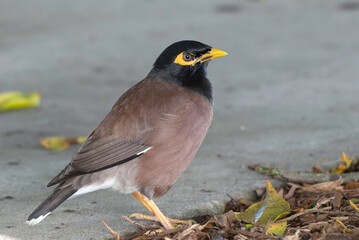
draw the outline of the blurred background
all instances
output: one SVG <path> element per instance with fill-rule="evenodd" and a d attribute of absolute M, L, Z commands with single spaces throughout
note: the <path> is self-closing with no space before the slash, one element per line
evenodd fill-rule
<path fill-rule="evenodd" d="M 70 160 L 78 146 L 62 151 L 51 151 L 42 148 L 38 143 L 42 138 L 53 136 L 86 136 L 104 117 L 122 93 L 147 75 L 158 55 L 169 45 L 177 41 L 187 39 L 197 40 L 230 53 L 225 57 L 212 62 L 208 69 L 208 76 L 213 82 L 215 93 L 214 121 L 196 158 L 176 185 L 157 202 L 166 215 L 174 217 L 189 217 L 205 213 L 222 211 L 228 193 L 236 196 L 248 194 L 254 187 L 263 186 L 265 177 L 247 170 L 247 164 L 257 163 L 292 170 L 309 170 L 315 160 L 325 158 L 335 162 L 343 151 L 350 155 L 359 150 L 359 30 L 359 0 L 336 1 L 332 0 L 260 1 L 213 1 L 111 1 L 73 1 L 19 0 L 0 2 L 0 93 L 15 90 L 25 92 L 38 91 L 42 97 L 40 107 L 0 113 L 0 239 L 67 239 L 99 239 L 109 235 L 100 221 L 103 219 L 116 230 L 124 232 L 133 228 L 119 216 L 145 210 L 134 198 L 109 191 L 94 193 L 66 202 L 38 226 L 31 227 L 24 224 L 28 216 L 51 191 L 46 185 Z"/>

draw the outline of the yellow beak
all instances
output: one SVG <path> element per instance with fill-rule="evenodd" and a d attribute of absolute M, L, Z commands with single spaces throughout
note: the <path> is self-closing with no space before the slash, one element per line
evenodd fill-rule
<path fill-rule="evenodd" d="M 216 58 L 222 57 L 227 55 L 229 54 L 221 50 L 212 48 L 211 51 L 203 55 L 198 59 L 197 60 L 196 62 L 200 62 L 202 63 L 209 60 Z"/>

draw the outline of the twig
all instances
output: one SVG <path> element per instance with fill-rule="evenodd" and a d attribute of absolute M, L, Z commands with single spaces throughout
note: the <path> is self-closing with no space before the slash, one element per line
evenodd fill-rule
<path fill-rule="evenodd" d="M 153 225 L 145 226 L 140 224 L 130 219 L 129 217 L 122 215 L 121 217 L 132 224 L 142 229 L 142 230 L 146 230 L 151 229 L 159 228 L 161 227 L 157 225 Z"/>
<path fill-rule="evenodd" d="M 319 211 L 319 209 L 314 208 L 310 209 L 307 209 L 303 211 L 296 214 L 290 216 L 286 218 L 282 219 L 276 222 L 281 222 L 288 221 L 292 220 L 298 217 L 307 213 L 311 213 L 315 212 L 314 213 Z M 326 209 L 331 209 L 331 207 L 325 207 L 327 208 L 323 208 L 325 209 L 328 210 Z"/>
<path fill-rule="evenodd" d="M 114 236 L 116 240 L 119 240 L 120 239 L 120 235 L 109 227 L 107 223 L 103 220 L 102 221 L 102 222 L 109 230 L 113 235 Z"/>
<path fill-rule="evenodd" d="M 286 199 L 286 200 L 292 197 L 293 197 L 295 191 L 297 187 L 297 185 L 293 184 L 292 184 L 290 189 L 288 193 L 284 195 L 284 199 Z"/>
<path fill-rule="evenodd" d="M 332 215 L 336 216 L 341 215 L 351 216 L 359 218 L 359 214 L 347 212 L 339 211 L 326 211 L 332 208 L 330 207 L 326 207 L 322 209 L 313 209 L 315 208 L 305 210 L 303 211 L 288 217 L 277 221 L 278 222 L 290 221 L 298 217 L 307 213 L 318 213 Z"/>
<path fill-rule="evenodd" d="M 321 209 L 317 209 L 319 210 L 315 211 L 315 213 L 319 213 L 331 215 L 340 215 L 351 216 L 359 218 L 359 214 L 349 212 L 337 211 L 326 211 Z"/>

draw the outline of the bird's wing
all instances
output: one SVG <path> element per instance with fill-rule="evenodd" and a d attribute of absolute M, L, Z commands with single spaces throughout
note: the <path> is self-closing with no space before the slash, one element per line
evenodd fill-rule
<path fill-rule="evenodd" d="M 61 182 L 64 180 L 74 176 L 91 173 L 107 169 L 124 163 L 138 157 L 151 148 L 152 147 L 133 141 L 127 141 L 120 139 L 109 140 L 106 138 L 100 138 L 95 140 L 91 135 L 79 150 L 74 156 L 70 164 L 57 175 L 48 185 L 48 187 Z"/>

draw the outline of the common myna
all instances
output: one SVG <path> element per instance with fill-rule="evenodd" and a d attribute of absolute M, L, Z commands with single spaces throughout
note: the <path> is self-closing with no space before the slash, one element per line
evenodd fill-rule
<path fill-rule="evenodd" d="M 196 41 L 187 41 L 175 42 L 165 49 L 157 59 L 147 77 L 135 85 L 122 95 L 105 118 L 91 134 L 74 156 L 72 160 L 47 186 L 57 185 L 53 192 L 29 217 L 27 223 L 31 225 L 37 224 L 67 199 L 100 189 L 113 188 L 127 194 L 132 193 L 152 214 L 158 218 L 164 228 L 172 228 L 171 222 L 161 212 L 152 200 L 165 194 L 182 174 L 193 159 L 203 140 L 211 123 L 212 117 L 213 97 L 212 86 L 206 75 L 206 70 L 209 60 L 227 55 L 227 53 Z"/>

